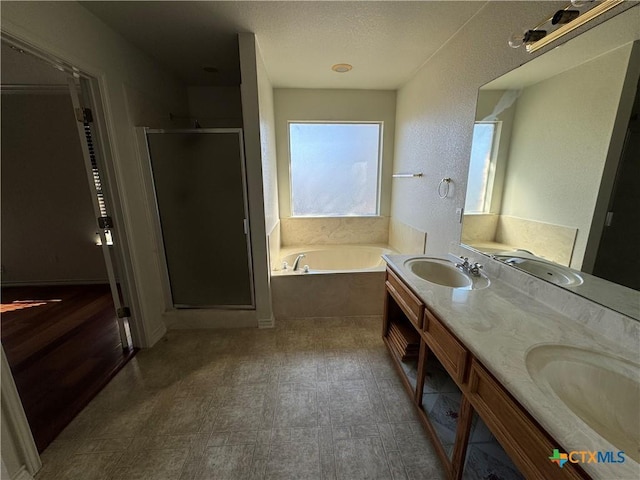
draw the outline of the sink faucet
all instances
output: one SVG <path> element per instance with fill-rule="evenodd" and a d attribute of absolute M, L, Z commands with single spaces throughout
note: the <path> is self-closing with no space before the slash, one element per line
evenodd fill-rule
<path fill-rule="evenodd" d="M 480 271 L 483 267 L 484 266 L 477 262 L 470 266 L 468 271 L 471 275 L 476 276 L 481 276 Z"/>
<path fill-rule="evenodd" d="M 297 271 L 298 269 L 300 260 L 306 256 L 305 254 L 301 254 L 297 256 L 293 264 L 293 268 L 292 266 L 293 271 Z"/>
<path fill-rule="evenodd" d="M 465 272 L 470 274 L 474 276 L 480 276 L 480 269 L 484 268 L 480 263 L 474 262 L 476 263 L 470 263 L 468 258 L 460 256 L 461 260 L 463 260 L 463 263 L 456 263 L 455 266 Z"/>
<path fill-rule="evenodd" d="M 455 267 L 460 269 L 464 271 L 468 271 L 469 265 L 470 267 L 469 260 L 467 257 L 462 257 L 461 255 L 460 259 L 464 261 L 463 263 L 457 263 L 456 262 Z"/>

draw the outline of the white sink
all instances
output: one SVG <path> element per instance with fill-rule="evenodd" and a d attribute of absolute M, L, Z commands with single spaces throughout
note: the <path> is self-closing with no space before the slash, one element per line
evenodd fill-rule
<path fill-rule="evenodd" d="M 495 255 L 495 258 L 507 263 L 534 275 L 539 278 L 543 279 L 555 284 L 565 286 L 576 286 L 583 283 L 582 277 L 569 268 L 556 264 L 536 259 L 505 255 Z"/>
<path fill-rule="evenodd" d="M 405 261 L 404 265 L 413 274 L 423 280 L 440 285 L 449 287 L 469 290 L 485 288 L 489 285 L 489 280 L 483 276 L 477 276 L 470 275 L 457 268 L 453 262 L 446 259 L 431 257 L 417 257 Z"/>
<path fill-rule="evenodd" d="M 640 366 L 626 360 L 594 351 L 561 345 L 541 345 L 530 350 L 526 357 L 526 367 L 536 385 L 546 392 L 555 395 L 576 415 L 603 438 L 637 462 L 640 462 Z"/>

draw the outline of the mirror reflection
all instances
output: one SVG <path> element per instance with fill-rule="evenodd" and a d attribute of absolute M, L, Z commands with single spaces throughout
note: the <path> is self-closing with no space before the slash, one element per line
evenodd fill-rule
<path fill-rule="evenodd" d="M 478 97 L 462 234 L 463 243 L 523 270 L 634 318 L 640 319 L 640 256 L 636 251 L 640 241 L 640 196 L 637 181 L 640 177 L 640 140 L 638 80 L 640 73 L 640 44 L 637 29 L 637 8 L 633 8 L 482 87 Z"/>

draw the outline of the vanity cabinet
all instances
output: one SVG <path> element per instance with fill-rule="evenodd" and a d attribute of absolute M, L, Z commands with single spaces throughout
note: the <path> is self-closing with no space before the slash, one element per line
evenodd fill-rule
<path fill-rule="evenodd" d="M 548 459 L 554 449 L 562 449 L 535 421 L 467 348 L 400 278 L 394 271 L 387 268 L 385 306 L 382 336 L 396 367 L 440 458 L 450 479 L 479 478 L 522 479 L 584 479 L 590 477 L 576 464 L 566 463 L 562 469 Z"/>
<path fill-rule="evenodd" d="M 523 472 L 527 472 L 527 477 L 544 479 L 553 478 L 574 479 L 587 478 L 583 471 L 578 471 L 573 464 L 567 463 L 560 469 L 548 459 L 552 451 L 560 446 L 546 432 L 539 427 L 535 421 L 481 364 L 474 358 L 471 363 L 467 393 L 470 402 L 484 420 L 510 456 Z"/>
<path fill-rule="evenodd" d="M 427 309 L 424 310 L 423 330 L 423 335 L 427 344 L 455 381 L 459 384 L 464 384 L 469 356 L 469 352 L 463 344 L 459 342 L 455 336 L 449 332 L 447 328 L 438 320 L 436 316 Z"/>
<path fill-rule="evenodd" d="M 418 362 L 421 339 L 418 324 L 424 307 L 419 300 L 410 290 L 406 289 L 401 281 L 395 274 L 387 272 L 382 336 L 398 370 L 401 374 L 401 378 L 409 394 L 414 396 L 416 391 L 418 379 Z"/>
<path fill-rule="evenodd" d="M 420 299 L 408 288 L 404 284 L 400 278 L 392 270 L 387 270 L 386 282 L 386 287 L 389 294 L 405 314 L 407 318 L 419 332 L 422 328 L 424 306 Z"/>

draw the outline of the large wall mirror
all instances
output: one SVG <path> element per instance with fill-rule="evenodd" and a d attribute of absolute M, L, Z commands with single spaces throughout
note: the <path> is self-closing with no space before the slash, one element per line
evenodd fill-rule
<path fill-rule="evenodd" d="M 640 72 L 640 5 L 637 5 L 482 87 L 479 92 L 462 233 L 462 243 L 619 312 L 640 320 L 640 210 L 640 95 L 638 91 Z"/>

